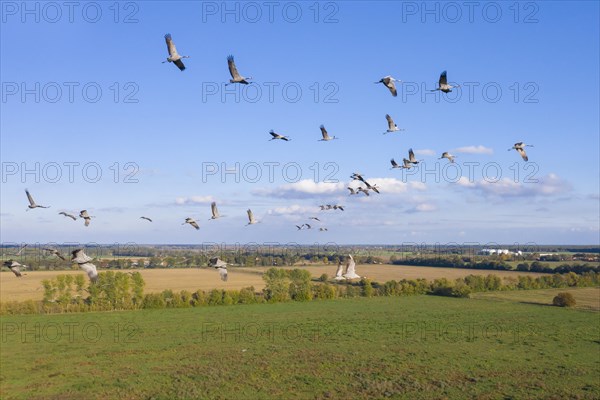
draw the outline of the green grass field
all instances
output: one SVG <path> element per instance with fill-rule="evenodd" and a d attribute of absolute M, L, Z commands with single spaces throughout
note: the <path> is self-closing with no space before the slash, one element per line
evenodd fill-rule
<path fill-rule="evenodd" d="M 593 312 L 489 300 L 461 299 L 429 296 L 344 299 L 324 301 L 101 313 L 13 316 L 2 317 L 0 395 L 1 399 L 117 399 L 234 398 L 238 399 L 295 398 L 304 399 L 349 398 L 456 398 L 502 399 L 511 398 L 596 399 L 600 397 L 600 334 L 598 312 Z"/>
<path fill-rule="evenodd" d="M 472 298 L 480 299 L 504 301 L 544 305 L 552 305 L 552 301 L 555 296 L 562 292 L 568 292 L 572 294 L 576 301 L 575 309 L 600 311 L 600 288 L 588 287 L 586 288 L 562 288 L 534 290 L 526 290 L 504 291 L 476 293 L 471 295 Z"/>

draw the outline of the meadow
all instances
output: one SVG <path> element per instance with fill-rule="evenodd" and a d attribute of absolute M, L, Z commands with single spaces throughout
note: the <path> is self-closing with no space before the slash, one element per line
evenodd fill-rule
<path fill-rule="evenodd" d="M 567 292 L 572 294 L 576 300 L 576 304 L 575 308 L 585 310 L 600 311 L 600 288 L 588 287 L 590 288 L 563 288 L 536 290 L 516 291 L 504 291 L 481 293 L 474 293 L 470 296 L 474 298 L 513 302 L 546 305 L 552 305 L 552 300 L 558 293 Z"/>
<path fill-rule="evenodd" d="M 2 316 L 2 339 L 0 393 L 1 399 L 112 399 L 243 398 L 250 399 L 287 398 L 307 399 L 392 398 L 506 399 L 510 398 L 595 399 L 600 397 L 600 373 L 598 313 L 594 312 L 480 298 L 468 299 L 422 296 L 339 299 L 322 301 L 115 312 L 92 312 L 77 314 Z"/>
<path fill-rule="evenodd" d="M 229 267 L 229 278 L 227 282 L 222 282 L 215 270 L 211 268 L 144 269 L 136 270 L 141 273 L 146 283 L 144 291 L 150 293 L 160 292 L 166 289 L 195 291 L 199 289 L 206 290 L 215 289 L 240 289 L 244 287 L 254 286 L 256 290 L 261 290 L 265 286 L 262 275 L 270 267 Z M 430 280 L 441 278 L 453 279 L 470 275 L 477 275 L 486 276 L 492 273 L 500 277 L 515 277 L 521 275 L 541 276 L 545 274 L 511 271 L 497 271 L 451 268 L 444 268 L 416 266 L 363 264 L 356 266 L 359 275 L 368 277 L 371 281 L 384 282 L 391 280 L 411 279 L 424 278 Z M 10 301 L 41 300 L 43 296 L 42 283 L 43 279 L 51 279 L 57 275 L 74 274 L 85 274 L 80 269 L 74 269 L 70 271 L 29 271 L 21 278 L 16 278 L 12 272 L 8 271 L 0 272 L 0 302 Z M 326 273 L 331 279 L 335 274 L 337 265 L 323 265 L 321 266 L 306 266 L 282 267 L 285 269 L 300 268 L 308 270 L 315 279 Z"/>

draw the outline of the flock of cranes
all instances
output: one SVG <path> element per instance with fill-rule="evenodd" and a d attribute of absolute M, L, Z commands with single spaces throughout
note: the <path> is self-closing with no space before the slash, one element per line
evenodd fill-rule
<path fill-rule="evenodd" d="M 445 93 L 452 92 L 452 89 L 455 88 L 460 87 L 460 85 L 452 85 L 448 84 L 447 77 L 447 71 L 443 71 L 440 75 L 437 88 L 429 91 L 441 91 Z M 386 87 L 395 98 L 397 95 L 397 90 L 395 82 L 403 82 L 388 75 L 376 82 L 374 84 L 382 83 Z"/>
<path fill-rule="evenodd" d="M 71 262 L 78 264 L 87 274 L 92 281 L 96 281 L 98 274 L 95 266 L 89 262 L 93 260 L 85 254 L 81 248 L 72 252 Z M 164 36 L 169 56 L 163 63 L 173 63 L 181 72 L 186 69 L 183 59 L 191 57 L 179 54 L 171 35 L 168 33 Z M 350 195 L 357 195 L 361 193 L 367 196 L 372 192 L 379 194 L 379 188 L 375 185 L 371 184 L 359 173 L 353 173 L 351 177 L 353 181 L 357 181 L 365 185 L 354 188 L 349 186 Z M 225 85 L 236 84 L 248 85 L 253 77 L 244 77 L 239 73 L 233 56 L 229 55 L 226 60 L 231 78 Z M 398 164 L 393 157 L 390 161 L 392 169 L 410 169 L 424 160 L 417 160 L 411 147 L 408 152 L 408 158 L 403 158 L 402 164 Z M 346 272 L 342 274 L 342 267 L 341 262 L 338 268 L 335 280 L 360 278 L 355 272 L 355 262 L 350 254 L 346 266 Z M 443 71 L 440 75 L 437 88 L 430 90 L 448 93 L 461 85 L 449 85 L 447 77 L 447 71 Z M 392 96 L 397 97 L 396 82 L 403 82 L 389 75 L 379 79 L 375 84 L 383 84 L 390 92 Z M 227 264 L 218 258 L 210 259 L 210 265 L 218 270 L 222 280 L 227 281 Z M 524 148 L 534 146 L 521 142 L 517 142 L 507 151 L 516 150 L 525 162 L 529 160 Z M 9 260 L 4 263 L 17 277 L 23 276 L 19 268 L 27 268 L 13 260 Z M 385 115 L 388 127 L 384 134 L 403 131 L 406 129 L 399 128 L 390 115 Z M 26 211 L 37 208 L 47 208 L 51 207 L 37 204 L 28 190 L 25 189 L 29 204 Z M 340 139 L 335 136 L 330 136 L 323 124 L 319 126 L 322 138 L 318 141 L 330 141 Z M 344 206 L 337 204 L 319 205 L 320 211 L 333 210 L 344 211 Z M 211 221 L 224 217 L 219 214 L 216 202 L 211 202 Z M 81 210 L 78 217 L 83 219 L 86 227 L 90 225 L 92 217 L 86 210 Z M 270 130 L 271 140 L 292 141 L 289 137 Z M 251 209 L 247 210 L 248 221 L 247 225 L 253 225 L 262 222 L 255 219 Z M 188 217 L 181 225 L 188 224 L 198 231 L 200 227 L 195 219 Z M 456 156 L 444 151 L 439 159 L 446 159 L 453 164 Z M 58 214 L 76 221 L 77 217 L 73 214 L 62 211 Z M 297 230 L 309 230 L 313 228 L 311 224 L 296 225 Z M 56 249 L 43 249 L 64 260 L 66 260 Z M 144 215 L 139 218 L 152 223 L 152 219 Z M 320 227 L 319 232 L 328 231 L 327 227 Z M 316 217 L 310 217 L 310 219 L 322 222 Z M 21 253 L 25 244 L 16 255 Z"/>
<path fill-rule="evenodd" d="M 417 160 L 413 151 L 411 147 L 409 150 L 409 159 L 403 158 L 403 164 L 399 165 L 393 157 L 390 161 L 392 166 L 391 169 L 395 169 L 397 168 L 404 169 L 408 169 L 415 165 L 417 165 L 424 160 Z M 453 157 L 448 152 L 444 152 L 440 158 L 440 159 L 445 158 L 449 158 L 450 162 L 454 162 Z"/>
<path fill-rule="evenodd" d="M 79 265 L 79 266 L 88 276 L 91 282 L 96 282 L 98 278 L 98 273 L 95 265 L 91 263 L 93 259 L 85 254 L 84 249 L 77 249 L 72 251 L 71 262 Z M 28 267 L 10 259 L 4 262 L 4 265 L 19 278 L 26 274 L 22 273 L 20 269 L 25 269 Z M 42 249 L 56 256 L 65 261 L 66 259 L 58 250 L 50 248 Z"/>

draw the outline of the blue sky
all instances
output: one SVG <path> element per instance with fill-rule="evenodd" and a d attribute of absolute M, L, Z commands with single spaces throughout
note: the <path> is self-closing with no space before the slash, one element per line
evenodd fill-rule
<path fill-rule="evenodd" d="M 61 16 L 47 3 L 30 2 L 28 15 L 20 2 L 3 2 L 1 32 L 1 155 L 2 161 L 1 242 L 268 243 L 468 243 L 599 244 L 599 195 L 599 6 L 597 2 L 566 2 L 480 3 L 471 16 L 463 3 L 427 2 L 428 14 L 421 2 L 319 2 L 316 17 L 314 2 L 276 2 L 271 23 L 267 2 L 227 3 L 229 14 L 221 2 L 141 2 L 121 3 L 118 16 L 112 2 L 100 4 L 100 15 L 91 3 L 80 3 L 70 19 L 67 6 L 60 2 Z M 381 194 L 349 196 L 346 189 L 355 170 L 381 187 Z M 226 56 L 233 53 L 240 74 L 253 77 L 254 85 L 228 87 L 232 94 L 220 96 L 229 77 Z M 390 157 L 400 162 L 412 147 L 428 172 L 390 170 Z M 183 72 L 165 61 L 167 53 L 163 35 L 170 32 L 180 54 L 190 56 Z M 435 86 L 441 70 L 462 87 L 451 93 L 422 94 Z M 76 213 L 83 208 L 95 216 L 89 228 L 58 215 L 59 210 Z M 392 97 L 384 86 L 372 84 L 387 74 L 401 80 L 398 97 Z M 310 216 L 318 216 L 328 231 L 298 230 L 293 225 L 309 222 Z M 520 141 L 528 143 L 529 164 L 507 148 Z M 37 202 L 52 208 L 28 211 L 24 188 L 29 188 Z M 384 135 L 388 112 L 405 131 Z M 341 139 L 318 143 L 320 123 Z M 437 159 L 444 150 L 456 155 L 458 170 Z M 268 141 L 270 128 L 293 138 L 291 142 Z M 225 218 L 210 222 L 210 202 L 215 200 Z M 246 227 L 246 208 L 251 208 L 262 223 Z M 344 204 L 345 211 L 319 211 L 318 204 Z M 199 232 L 180 223 L 191 216 L 201 224 Z M 222 166 L 234 170 L 238 162 L 240 173 L 221 176 Z M 126 183 L 126 174 L 135 171 L 134 182 Z M 220 169 L 215 175 L 205 175 L 215 165 Z M 153 219 L 153 223 L 138 219 L 142 214 Z"/>

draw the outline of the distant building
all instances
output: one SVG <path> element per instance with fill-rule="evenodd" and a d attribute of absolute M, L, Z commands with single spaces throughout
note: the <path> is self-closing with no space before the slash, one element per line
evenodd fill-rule
<path fill-rule="evenodd" d="M 513 252 L 507 249 L 482 249 L 478 254 L 485 255 L 522 255 L 522 251 Z"/>

